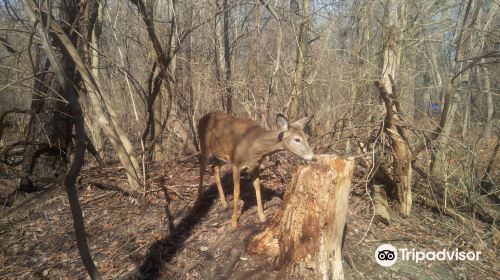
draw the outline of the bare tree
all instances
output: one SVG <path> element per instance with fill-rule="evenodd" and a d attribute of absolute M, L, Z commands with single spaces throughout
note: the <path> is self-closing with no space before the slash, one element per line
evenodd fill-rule
<path fill-rule="evenodd" d="M 300 7 L 300 15 L 297 16 L 297 23 L 299 27 L 296 45 L 295 74 L 292 95 L 290 96 L 288 112 L 294 118 L 298 117 L 300 109 L 300 101 L 303 90 L 307 82 L 308 67 L 307 62 L 309 39 L 309 32 L 311 17 L 311 4 L 310 0 L 302 0 Z"/>
<path fill-rule="evenodd" d="M 224 11 L 223 16 L 223 33 L 224 51 L 225 73 L 226 107 L 226 111 L 230 113 L 233 112 L 233 100 L 232 77 L 232 70 L 231 61 L 232 59 L 230 41 L 230 25 L 231 17 L 230 11 L 229 0 L 223 0 L 223 7 Z"/>
<path fill-rule="evenodd" d="M 35 79 L 33 90 L 30 121 L 28 127 L 28 134 L 26 139 L 29 144 L 25 147 L 23 158 L 23 171 L 26 175 L 21 181 L 21 189 L 27 191 L 34 191 L 47 184 L 42 178 L 61 178 L 66 172 L 71 146 L 72 121 L 69 115 L 69 109 L 65 99 L 65 93 L 61 85 L 52 72 L 55 66 L 48 58 L 47 53 L 38 47 L 36 51 Z M 60 6 L 61 13 L 59 20 L 73 22 L 77 13 L 77 6 L 70 4 Z M 67 58 L 62 58 L 60 65 L 66 73 L 73 73 L 75 67 L 73 61 Z M 76 37 L 72 35 L 72 42 L 76 42 Z M 63 31 L 69 34 L 69 27 Z M 50 16 L 53 11 L 49 11 Z"/>
<path fill-rule="evenodd" d="M 101 279 L 100 275 L 92 259 L 86 240 L 84 223 L 81 208 L 78 199 L 75 183 L 83 162 L 85 150 L 85 143 L 86 139 L 84 127 L 84 120 L 81 107 L 77 97 L 77 93 L 65 71 L 58 60 L 52 48 L 47 30 L 51 31 L 51 21 L 53 21 L 50 4 L 47 13 L 37 16 L 34 11 L 36 6 L 29 0 L 23 0 L 24 7 L 29 20 L 34 27 L 41 40 L 43 48 L 52 66 L 54 67 L 55 77 L 62 89 L 63 98 L 68 101 L 69 106 L 69 110 L 73 119 L 77 136 L 76 140 L 75 155 L 71 167 L 65 177 L 63 184 L 66 188 L 67 193 L 73 217 L 76 237 L 78 245 L 78 249 L 84 265 L 91 279 Z M 71 15 L 70 7 L 64 7 L 60 10 L 68 12 Z"/>

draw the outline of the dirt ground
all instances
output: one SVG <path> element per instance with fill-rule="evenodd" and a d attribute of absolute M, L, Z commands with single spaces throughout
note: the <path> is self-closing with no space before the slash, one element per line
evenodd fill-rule
<path fill-rule="evenodd" d="M 230 229 L 231 210 L 222 209 L 212 177 L 206 179 L 204 199 L 200 209 L 192 209 L 197 190 L 198 170 L 197 159 L 192 159 L 182 163 L 165 163 L 152 166 L 151 190 L 143 197 L 137 200 L 117 192 L 86 185 L 80 187 L 79 195 L 84 213 L 88 241 L 96 264 L 104 279 L 115 279 L 126 276 L 140 275 L 149 279 L 277 279 L 276 269 L 261 257 L 247 252 L 246 244 L 251 236 L 267 225 L 258 222 L 254 191 L 248 179 L 242 181 L 241 214 L 237 231 Z M 419 203 L 419 190 L 415 190 L 414 207 L 410 219 L 396 218 L 390 226 L 372 224 L 373 207 L 363 183 L 356 183 L 351 192 L 343 265 L 346 279 L 500 279 L 499 245 L 500 234 L 494 226 L 471 220 L 461 222 L 428 209 Z M 0 208 L 0 279 L 88 279 L 78 254 L 71 215 L 65 191 L 59 186 L 51 186 L 39 193 L 19 194 L 13 206 Z M 388 268 L 379 266 L 374 259 L 375 249 L 382 243 L 390 243 L 397 248 L 414 248 L 421 251 L 440 250 L 481 251 L 480 261 L 400 261 Z M 263 196 L 268 222 L 281 206 L 281 200 L 294 168 L 288 163 L 266 169 L 262 174 Z M 83 171 L 83 175 L 100 176 L 109 179 L 123 178 L 121 169 L 114 165 L 103 169 L 90 168 Z M 229 206 L 231 205 L 232 185 L 231 175 L 226 167 L 222 180 Z"/>

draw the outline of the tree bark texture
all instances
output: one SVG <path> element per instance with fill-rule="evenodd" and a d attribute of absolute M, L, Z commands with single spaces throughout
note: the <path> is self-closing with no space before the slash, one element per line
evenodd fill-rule
<path fill-rule="evenodd" d="M 281 20 L 282 22 L 281 18 L 267 1 L 260 0 L 261 3 L 268 11 L 274 18 L 277 22 L 276 48 L 276 53 L 274 61 L 274 68 L 269 80 L 268 91 L 264 98 L 265 111 L 264 116 L 266 120 L 266 126 L 267 124 L 267 118 L 269 117 L 270 105 L 271 98 L 273 91 L 276 92 L 278 87 L 278 82 L 276 77 L 280 68 L 281 62 L 282 52 L 283 30 Z"/>
<path fill-rule="evenodd" d="M 35 3 L 30 0 L 23 0 L 23 5 L 28 18 L 40 39 L 44 51 L 54 70 L 54 76 L 61 88 L 62 98 L 67 101 L 69 114 L 72 118 L 72 122 L 75 126 L 76 138 L 75 152 L 73 161 L 64 179 L 63 185 L 66 190 L 74 223 L 74 227 L 77 245 L 82 261 L 91 279 L 101 280 L 99 272 L 93 260 L 87 243 L 82 211 L 78 199 L 77 190 L 75 185 L 77 177 L 81 169 L 84 160 L 86 137 L 84 125 L 84 119 L 82 109 L 78 99 L 78 93 L 67 73 L 74 75 L 74 71 L 70 72 L 61 65 L 75 65 L 76 63 L 66 53 L 62 56 L 68 63 L 63 64 L 56 56 L 53 47 L 50 43 L 49 34 L 51 27 L 51 8 L 49 4 L 48 16 L 44 18 L 42 15 L 37 16 L 35 13 Z M 67 3 L 62 3 L 61 14 L 76 16 L 76 6 L 66 6 Z M 67 20 L 63 15 L 60 19 Z"/>
<path fill-rule="evenodd" d="M 412 173 L 411 162 L 411 151 L 407 140 L 401 128 L 398 124 L 398 119 L 397 114 L 402 112 L 401 110 L 394 83 L 392 76 L 389 76 L 391 85 L 391 94 L 381 81 L 374 82 L 379 91 L 381 98 L 385 104 L 386 114 L 384 122 L 384 131 L 390 140 L 392 150 L 393 164 L 392 169 L 393 171 L 392 178 L 395 184 L 395 189 L 387 189 L 387 193 L 392 197 L 396 198 L 397 205 L 396 206 L 403 217 L 407 217 L 410 215 L 412 203 L 411 182 Z"/>
<path fill-rule="evenodd" d="M 50 20 L 50 27 L 54 32 L 51 33 L 53 39 L 54 45 L 62 49 L 66 55 L 65 57 L 72 60 L 89 95 L 99 123 L 105 135 L 115 149 L 126 172 L 130 186 L 136 191 L 140 193 L 142 181 L 140 177 L 140 167 L 135 154 L 133 147 L 124 130 L 117 121 L 117 115 L 111 105 L 112 103 L 109 97 L 102 94 L 101 87 L 81 58 L 72 41 L 57 22 Z"/>
<path fill-rule="evenodd" d="M 37 181 L 36 177 L 42 177 L 59 178 L 65 175 L 69 161 L 68 151 L 71 141 L 71 136 L 72 122 L 67 104 L 61 97 L 66 96 L 62 88 L 57 82 L 53 73 L 53 67 L 46 55 L 40 47 L 36 51 L 36 66 L 35 81 L 33 89 L 30 120 L 28 125 L 27 142 L 32 144 L 26 146 L 23 157 L 22 169 L 26 174 L 33 175 L 28 178 L 22 178 L 20 188 L 26 191 L 33 191 L 43 187 L 46 183 Z M 77 12 L 77 7 L 66 5 L 61 10 L 61 20 L 72 22 Z M 61 66 L 66 73 L 73 74 L 75 68 L 74 63 L 69 59 L 61 57 Z M 73 35 L 72 41 L 75 43 L 76 39 Z"/>
<path fill-rule="evenodd" d="M 100 83 L 100 57 L 98 51 L 100 48 L 101 44 L 100 40 L 102 32 L 103 22 L 103 5 L 100 1 L 97 3 L 92 3 L 96 6 L 97 12 L 96 17 L 92 24 L 90 37 L 91 39 L 90 45 L 92 46 L 90 49 L 90 64 L 92 73 L 98 84 Z M 96 119 L 96 114 L 93 110 L 91 115 L 86 118 L 89 119 L 89 131 L 92 137 L 96 149 L 99 154 L 104 156 L 104 138 L 102 130 L 99 126 L 98 122 Z M 85 101 L 92 107 L 90 100 Z"/>
<path fill-rule="evenodd" d="M 355 161 L 351 158 L 345 159 L 328 155 L 318 156 L 318 162 L 299 167 L 292 180 L 284 198 L 284 208 L 278 212 L 267 229 L 255 236 L 249 244 L 249 250 L 254 253 L 266 254 L 273 259 L 277 258 L 276 267 L 280 268 L 279 279 L 328 279 L 343 279 L 343 273 L 341 259 L 341 251 L 345 224 L 348 207 L 348 201 Z"/>
<path fill-rule="evenodd" d="M 224 50 L 225 72 L 226 94 L 226 109 L 228 113 L 232 113 L 233 109 L 233 100 L 232 85 L 231 50 L 229 35 L 230 23 L 230 9 L 229 5 L 228 0 L 223 0 L 223 7 L 224 11 L 223 16 L 223 22 L 224 34 L 223 38 L 224 44 Z"/>
<path fill-rule="evenodd" d="M 152 16 L 152 7 L 148 10 L 143 0 L 129 0 L 137 7 L 140 14 L 147 29 L 149 37 L 152 43 L 153 48 L 157 56 L 158 65 L 160 69 L 159 76 L 163 79 L 163 83 L 166 89 L 168 102 L 167 108 L 165 108 L 165 118 L 164 123 L 165 125 L 170 115 L 173 98 L 173 91 L 170 82 L 173 80 L 171 72 L 174 67 L 171 68 L 171 64 L 175 58 L 175 54 L 178 50 L 178 48 L 174 49 L 173 39 L 174 37 L 174 30 L 177 24 L 174 13 L 172 13 L 172 19 L 170 23 L 170 29 L 168 43 L 165 49 L 163 48 L 154 26 L 154 22 Z M 155 146 L 154 146 L 161 137 L 161 130 L 158 126 L 154 134 L 155 136 L 154 140 L 150 142 L 151 148 L 155 149 Z M 171 11 L 176 8 L 173 2 L 169 4 L 169 10 Z M 161 150 L 161 146 L 156 146 L 159 152 Z M 157 104 L 155 109 L 158 110 L 158 106 L 162 106 Z M 153 98 L 152 105 L 155 102 Z M 150 112 L 154 113 L 152 109 Z"/>
<path fill-rule="evenodd" d="M 310 0 L 302 0 L 301 14 L 297 22 L 299 25 L 299 32 L 297 40 L 296 57 L 295 63 L 296 65 L 293 89 L 289 107 L 289 116 L 292 118 L 298 118 L 300 110 L 300 105 L 301 95 L 305 86 L 305 83 L 307 79 L 307 66 L 308 61 L 307 59 L 309 43 L 309 26 L 311 14 L 311 5 Z"/>

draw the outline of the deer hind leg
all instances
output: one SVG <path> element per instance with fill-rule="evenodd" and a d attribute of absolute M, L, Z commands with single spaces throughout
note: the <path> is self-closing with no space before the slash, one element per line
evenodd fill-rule
<path fill-rule="evenodd" d="M 198 192 L 197 196 L 196 205 L 199 206 L 201 202 L 203 194 L 203 182 L 205 170 L 207 166 L 209 158 L 207 154 L 201 153 L 200 158 L 200 176 L 199 181 Z"/>
<path fill-rule="evenodd" d="M 227 209 L 228 206 L 226 201 L 224 192 L 222 187 L 220 175 L 220 168 L 223 164 L 222 162 L 217 159 L 216 159 L 212 166 L 212 169 L 215 180 L 217 187 L 220 199 L 221 202 L 224 209 Z"/>
<path fill-rule="evenodd" d="M 240 193 L 240 170 L 238 166 L 234 165 L 232 169 L 233 173 L 234 193 L 234 205 L 231 224 L 233 229 L 237 228 L 237 224 L 239 213 L 238 204 Z"/>
<path fill-rule="evenodd" d="M 265 222 L 266 218 L 263 210 L 263 206 L 261 197 L 260 182 L 259 171 L 259 167 L 255 167 L 257 168 L 253 171 L 252 177 L 253 185 L 255 189 L 257 202 L 259 221 L 261 222 Z"/>

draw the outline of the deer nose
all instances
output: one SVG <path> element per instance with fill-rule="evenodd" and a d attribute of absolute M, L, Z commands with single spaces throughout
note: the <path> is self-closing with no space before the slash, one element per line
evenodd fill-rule
<path fill-rule="evenodd" d="M 314 157 L 314 154 L 311 150 L 311 152 L 307 153 L 304 157 L 305 160 L 311 161 Z"/>

